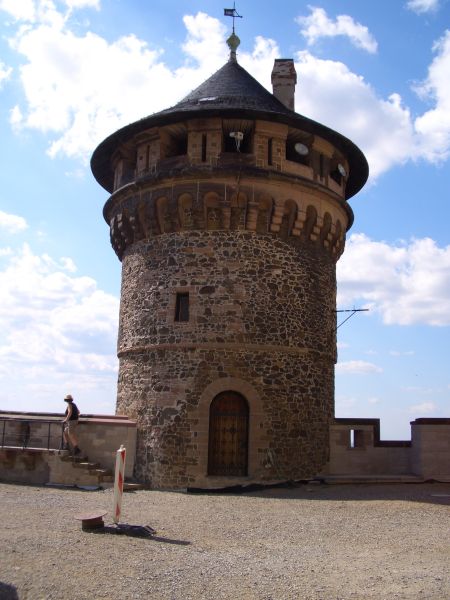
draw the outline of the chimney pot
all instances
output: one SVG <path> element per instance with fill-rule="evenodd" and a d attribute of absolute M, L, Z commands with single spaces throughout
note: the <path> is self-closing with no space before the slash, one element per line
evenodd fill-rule
<path fill-rule="evenodd" d="M 297 82 L 297 76 L 293 59 L 275 59 L 274 65 L 271 76 L 271 80 L 273 89 L 273 95 L 287 107 L 292 110 L 295 110 L 295 86 Z"/>

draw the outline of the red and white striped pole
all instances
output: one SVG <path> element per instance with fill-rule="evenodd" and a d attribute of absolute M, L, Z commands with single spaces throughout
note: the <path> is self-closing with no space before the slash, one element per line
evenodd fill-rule
<path fill-rule="evenodd" d="M 116 454 L 115 476 L 114 485 L 114 497 L 113 520 L 116 525 L 120 520 L 122 499 L 124 480 L 126 449 L 122 444 Z"/>

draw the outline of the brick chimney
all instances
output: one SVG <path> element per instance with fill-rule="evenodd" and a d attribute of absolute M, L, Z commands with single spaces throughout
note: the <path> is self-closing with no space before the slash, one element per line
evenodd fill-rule
<path fill-rule="evenodd" d="M 271 80 L 273 88 L 273 95 L 287 107 L 292 110 L 295 110 L 295 86 L 297 82 L 297 76 L 293 59 L 275 59 L 273 70 L 271 76 Z"/>

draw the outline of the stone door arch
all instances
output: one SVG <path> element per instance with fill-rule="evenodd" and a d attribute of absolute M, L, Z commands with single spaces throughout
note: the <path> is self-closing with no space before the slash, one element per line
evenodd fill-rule
<path fill-rule="evenodd" d="M 224 391 L 215 396 L 210 405 L 209 424 L 208 465 L 208 475 L 219 476 L 246 476 L 248 472 L 248 448 L 249 426 L 249 408 L 248 403 L 244 396 L 234 391 Z"/>

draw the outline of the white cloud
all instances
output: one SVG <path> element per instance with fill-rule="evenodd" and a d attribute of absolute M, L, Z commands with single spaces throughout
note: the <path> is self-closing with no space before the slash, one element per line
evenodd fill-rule
<path fill-rule="evenodd" d="M 449 29 L 435 45 L 433 49 L 436 54 L 428 70 L 428 77 L 422 84 L 416 87 L 419 94 L 435 102 L 435 107 L 416 119 L 414 124 L 417 132 L 421 156 L 432 162 L 446 160 L 450 154 L 450 31 Z"/>
<path fill-rule="evenodd" d="M 202 66 L 206 71 L 214 72 L 223 62 L 224 56 L 228 55 L 225 40 L 226 27 L 216 19 L 213 18 L 204 13 L 200 12 L 195 16 L 188 15 L 182 18 L 187 31 L 187 38 L 182 47 L 189 60 L 194 59 L 195 63 Z"/>
<path fill-rule="evenodd" d="M 410 414 L 429 414 L 436 411 L 437 407 L 435 403 L 431 401 L 427 402 L 425 402 L 420 404 L 414 405 L 409 407 L 409 410 Z"/>
<path fill-rule="evenodd" d="M 272 92 L 271 75 L 275 59 L 280 57 L 280 51 L 276 41 L 269 38 L 264 38 L 261 36 L 256 36 L 255 43 L 252 53 L 246 53 L 244 52 L 239 54 L 239 63 L 259 81 L 263 85 Z M 223 64 L 223 56 L 221 61 Z"/>
<path fill-rule="evenodd" d="M 117 362 L 114 352 L 116 339 L 119 302 L 117 298 L 98 289 L 95 281 L 88 277 L 74 277 L 75 265 L 69 257 L 55 260 L 47 255 L 34 255 L 29 246 L 25 245 L 20 251 L 12 252 L 2 260 L 7 263 L 0 273 L 0 377 L 2 384 L 0 390 L 0 406 L 12 408 L 25 390 L 42 384 L 56 391 L 67 393 L 67 388 L 81 390 L 108 389 L 111 400 L 110 411 L 113 407 Z"/>
<path fill-rule="evenodd" d="M 10 76 L 12 72 L 12 68 L 6 66 L 0 59 L 0 89 L 3 83 L 3 82 L 7 80 Z"/>
<path fill-rule="evenodd" d="M 379 98 L 373 88 L 360 76 L 350 71 L 346 65 L 336 61 L 319 59 L 307 51 L 298 52 L 296 67 L 302 88 L 308 90 L 308 94 L 297 94 L 296 108 L 298 112 L 325 124 L 342 133 L 358 144 L 366 154 L 370 166 L 371 176 L 376 176 L 397 164 L 401 164 L 412 158 L 416 158 L 414 131 L 409 109 L 403 105 L 399 94 L 393 94 L 387 99 Z"/>
<path fill-rule="evenodd" d="M 23 217 L 7 213 L 0 210 L 0 229 L 6 230 L 9 234 L 10 233 L 14 234 L 27 229 L 28 226 L 25 219 Z"/>
<path fill-rule="evenodd" d="M 100 0 L 64 0 L 69 9 L 73 10 L 75 9 L 88 8 L 92 8 L 100 11 Z"/>
<path fill-rule="evenodd" d="M 411 350 L 409 351 L 404 351 L 390 350 L 389 353 L 392 356 L 398 357 L 403 356 L 411 356 L 415 354 L 415 352 Z"/>
<path fill-rule="evenodd" d="M 331 20 L 324 9 L 309 6 L 311 13 L 309 16 L 299 16 L 296 20 L 301 27 L 301 34 L 306 38 L 308 45 L 312 45 L 318 41 L 321 37 L 332 37 L 341 36 L 348 37 L 353 45 L 363 49 L 370 53 L 377 53 L 377 42 L 366 26 L 354 21 L 353 17 L 346 15 L 338 15 L 335 21 Z"/>
<path fill-rule="evenodd" d="M 349 344 L 345 342 L 342 342 L 338 341 L 337 344 L 337 348 L 340 349 L 345 349 L 349 347 Z"/>
<path fill-rule="evenodd" d="M 46 132 L 54 136 L 48 151 L 51 156 L 62 154 L 87 160 L 96 144 L 118 127 L 171 105 L 199 84 L 222 64 L 225 55 L 224 26 L 217 20 L 200 13 L 196 16 L 184 18 L 188 32 L 184 47 L 188 60 L 185 66 L 173 71 L 167 68 L 161 58 L 162 51 L 148 49 L 147 44 L 132 34 L 110 43 L 100 36 L 89 32 L 82 36 L 76 35 L 65 26 L 64 22 L 40 23 L 32 28 L 20 30 L 13 42 L 13 46 L 27 61 L 20 71 L 27 102 L 25 107 L 15 107 L 13 115 L 16 124 Z"/>
<path fill-rule="evenodd" d="M 436 11 L 439 7 L 440 0 L 409 0 L 407 3 L 407 8 L 419 14 Z"/>
<path fill-rule="evenodd" d="M 361 374 L 372 373 L 381 373 L 382 369 L 378 366 L 372 363 L 366 361 L 358 360 L 352 360 L 350 361 L 338 362 L 336 365 L 336 372 L 339 373 Z"/>
<path fill-rule="evenodd" d="M 369 405 L 373 405 L 380 404 L 381 400 L 379 398 L 375 397 L 372 397 L 367 400 L 367 401 Z"/>
<path fill-rule="evenodd" d="M 0 9 L 6 12 L 16 20 L 34 21 L 35 16 L 35 4 L 34 0 L 0 0 Z"/>
<path fill-rule="evenodd" d="M 27 31 L 30 25 L 36 23 L 44 23 L 50 26 L 61 26 L 70 15 L 71 11 L 69 7 L 66 14 L 61 13 L 53 0 L 0 0 L 0 9 L 6 12 L 16 21 L 26 23 L 26 27 L 22 28 L 22 32 Z"/>
<path fill-rule="evenodd" d="M 61 265 L 64 270 L 71 273 L 75 273 L 77 270 L 77 268 L 74 262 L 71 258 L 67 257 L 62 257 L 60 260 Z"/>
<path fill-rule="evenodd" d="M 363 234 L 352 234 L 347 242 L 346 251 L 337 266 L 338 282 L 338 304 L 346 304 L 362 301 L 374 311 L 379 312 L 386 324 L 411 325 L 409 324 L 450 325 L 450 245 L 442 248 L 438 247 L 434 241 L 428 238 L 414 239 L 407 243 L 392 245 L 382 242 L 375 242 Z"/>
<path fill-rule="evenodd" d="M 23 116 L 19 106 L 15 105 L 10 111 L 10 118 L 9 120 L 14 130 L 15 129 L 20 129 L 21 125 L 23 121 Z"/>
<path fill-rule="evenodd" d="M 450 67 L 450 29 L 434 45 L 435 56 L 429 68 L 426 80 L 413 87 L 420 97 L 433 106 L 415 118 L 398 93 L 393 92 L 386 98 L 381 98 L 364 78 L 354 73 L 342 62 L 319 59 L 306 50 L 297 54 L 296 68 L 302 88 L 308 90 L 308 94 L 297 94 L 297 111 L 337 130 L 356 142 L 366 154 L 370 167 L 371 176 L 376 177 L 395 165 L 422 159 L 432 163 L 443 163 L 450 155 Z"/>
<path fill-rule="evenodd" d="M 25 61 L 19 72 L 26 99 L 10 110 L 12 127 L 35 129 L 46 133 L 50 140 L 48 151 L 50 156 L 63 155 L 80 159 L 86 163 L 96 145 L 119 127 L 174 104 L 224 64 L 228 51 L 225 44 L 226 30 L 222 23 L 204 13 L 185 16 L 186 39 L 182 47 L 185 57 L 184 65 L 171 70 L 165 63 L 162 49 L 151 48 L 134 35 L 128 35 L 111 42 L 92 32 L 76 33 L 71 30 L 68 16 L 57 11 L 51 2 L 40 2 L 36 9 L 35 21 L 17 29 L 12 45 Z M 450 95 L 448 77 L 450 57 L 450 32 L 435 47 L 436 54 L 425 82 L 417 87 L 423 97 L 432 102 L 432 107 L 415 119 L 395 91 L 386 98 L 380 97 L 364 78 L 351 71 L 345 64 L 331 60 L 321 60 L 305 50 L 297 54 L 296 65 L 301 87 L 308 90 L 307 94 L 297 93 L 296 110 L 339 131 L 357 143 L 368 157 L 372 178 L 396 165 L 421 158 L 433 162 L 446 160 L 450 147 Z M 269 89 L 273 60 L 281 55 L 276 41 L 258 36 L 252 51 L 239 53 L 239 62 Z M 96 8 L 98 3 L 80 0 L 72 5 Z"/>
<path fill-rule="evenodd" d="M 406 386 L 401 388 L 403 391 L 408 392 L 408 394 L 414 393 L 416 395 L 429 395 L 433 394 L 434 395 L 439 394 L 443 391 L 437 388 L 428 387 L 414 386 Z"/>

